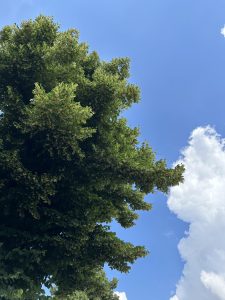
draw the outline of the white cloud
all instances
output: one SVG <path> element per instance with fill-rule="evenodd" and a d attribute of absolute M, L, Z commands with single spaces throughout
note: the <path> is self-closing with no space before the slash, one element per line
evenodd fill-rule
<path fill-rule="evenodd" d="M 168 205 L 171 211 L 175 213 L 179 218 L 189 223 L 189 230 L 180 242 L 178 246 L 180 254 L 185 263 L 182 276 L 177 285 L 176 295 L 169 300 L 212 300 L 225 299 L 225 241 L 224 237 L 225 229 L 225 148 L 224 150 L 225 141 L 210 127 L 203 128 L 199 127 L 192 132 L 188 146 L 184 149 L 180 160 L 185 166 L 186 170 L 184 175 L 185 179 L 184 183 L 171 189 L 168 201 Z"/>
<path fill-rule="evenodd" d="M 208 273 L 204 271 L 202 271 L 201 274 L 201 280 L 205 287 L 209 289 L 213 294 L 217 295 L 219 299 L 224 300 L 225 300 L 225 280 L 223 276 L 219 275 L 216 274 L 212 272 Z"/>
<path fill-rule="evenodd" d="M 225 24 L 223 28 L 221 28 L 221 33 L 225 38 Z"/>
<path fill-rule="evenodd" d="M 121 300 L 127 300 L 127 298 L 125 292 L 115 292 L 116 295 L 120 297 L 118 298 Z"/>

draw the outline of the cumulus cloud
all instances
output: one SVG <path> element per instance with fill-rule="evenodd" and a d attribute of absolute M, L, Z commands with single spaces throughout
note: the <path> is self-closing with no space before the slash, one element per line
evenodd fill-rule
<path fill-rule="evenodd" d="M 124 292 L 115 292 L 116 295 L 120 297 L 118 298 L 121 300 L 127 300 L 126 293 Z"/>
<path fill-rule="evenodd" d="M 185 263 L 182 276 L 177 285 L 176 294 L 169 300 L 216 300 L 221 299 L 225 300 L 225 237 L 224 239 L 225 226 L 225 140 L 218 135 L 215 130 L 208 126 L 204 128 L 200 127 L 194 130 L 190 137 L 188 146 L 182 152 L 182 156 L 178 163 L 184 163 L 186 170 L 184 176 L 184 183 L 171 189 L 168 204 L 169 208 L 173 212 L 182 220 L 189 223 L 189 229 L 183 238 L 179 243 L 178 248 L 182 258 Z"/>
<path fill-rule="evenodd" d="M 225 38 L 225 24 L 223 28 L 221 28 L 221 33 Z"/>
<path fill-rule="evenodd" d="M 224 276 L 221 276 L 212 272 L 208 273 L 204 271 L 202 271 L 201 274 L 201 280 L 205 287 L 209 289 L 213 294 L 217 295 L 219 299 L 224 300 L 225 300 L 225 281 L 223 277 Z"/>

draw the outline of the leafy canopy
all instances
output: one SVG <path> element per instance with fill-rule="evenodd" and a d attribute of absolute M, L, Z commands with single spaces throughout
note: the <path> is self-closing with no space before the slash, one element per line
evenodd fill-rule
<path fill-rule="evenodd" d="M 104 263 L 122 272 L 129 272 L 130 266 L 138 257 L 144 257 L 147 253 L 144 247 L 132 245 L 121 240 L 110 229 L 110 224 L 114 219 L 126 228 L 133 226 L 138 216 L 137 210 L 148 210 L 152 207 L 144 201 L 144 196 L 157 190 L 167 192 L 169 187 L 177 184 L 182 180 L 183 166 L 167 169 L 165 161 L 156 161 L 151 148 L 146 143 L 139 145 L 138 140 L 139 130 L 128 126 L 125 118 L 121 117 L 121 113 L 139 100 L 139 88 L 128 82 L 129 74 L 129 58 L 116 58 L 109 62 L 101 61 L 96 52 L 89 53 L 87 44 L 78 42 L 78 32 L 73 29 L 62 32 L 50 17 L 39 16 L 33 21 L 29 20 L 20 25 L 6 26 L 0 32 L 0 204 L 0 299 L 43 299 L 44 295 L 42 285 L 49 287 L 58 286 L 54 297 L 61 299 L 77 294 L 78 299 L 117 299 L 112 290 L 116 285 L 107 281 L 103 271 Z"/>

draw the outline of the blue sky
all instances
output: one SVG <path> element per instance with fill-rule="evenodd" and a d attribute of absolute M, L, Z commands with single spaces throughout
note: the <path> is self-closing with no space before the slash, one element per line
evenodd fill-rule
<path fill-rule="evenodd" d="M 158 158 L 166 158 L 170 166 L 180 155 L 180 150 L 187 145 L 189 135 L 196 127 L 210 125 L 225 137 L 224 101 L 225 97 L 225 38 L 219 33 L 225 22 L 225 1 L 221 0 L 114 0 L 16 0 L 0 0 L 0 26 L 16 23 L 20 23 L 24 19 L 33 18 L 41 13 L 47 15 L 53 16 L 63 29 L 74 27 L 80 31 L 80 40 L 88 42 L 91 50 L 96 50 L 100 55 L 102 59 L 108 60 L 115 57 L 126 56 L 131 57 L 131 81 L 139 85 L 141 89 L 142 98 L 141 102 L 128 111 L 126 115 L 131 126 L 139 126 L 141 130 L 141 140 L 148 141 L 157 154 Z M 169 300 L 170 296 L 174 293 L 183 268 L 183 262 L 177 249 L 178 243 L 188 226 L 167 208 L 167 198 L 161 194 L 149 195 L 147 199 L 153 203 L 153 210 L 149 213 L 142 213 L 136 227 L 125 231 L 116 226 L 115 227 L 121 237 L 134 243 L 146 245 L 151 254 L 147 258 L 137 261 L 128 275 L 116 274 L 120 280 L 117 290 L 126 292 L 127 300 Z"/>

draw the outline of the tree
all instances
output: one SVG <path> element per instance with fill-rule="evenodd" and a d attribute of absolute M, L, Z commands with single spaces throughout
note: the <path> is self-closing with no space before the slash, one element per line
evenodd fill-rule
<path fill-rule="evenodd" d="M 144 247 L 132 245 L 121 240 L 110 229 L 110 224 L 114 219 L 126 228 L 133 226 L 138 216 L 136 210 L 149 210 L 152 206 L 144 201 L 144 195 L 159 190 L 166 193 L 170 186 L 176 185 L 182 180 L 183 166 L 167 169 L 165 161 L 156 161 L 154 153 L 147 143 L 139 145 L 138 140 L 139 130 L 128 126 L 121 113 L 139 100 L 139 88 L 128 82 L 129 74 L 129 60 L 125 58 L 118 58 L 108 62 L 101 61 L 96 52 L 89 53 L 87 44 L 78 42 L 78 32 L 73 29 L 62 32 L 50 17 L 39 16 L 34 21 L 30 20 L 17 25 L 3 27 L 0 34 L 0 130 L 0 283 L 1 299 L 43 299 L 42 284 L 48 287 L 57 286 L 57 297 L 64 298 L 76 291 L 86 292 L 90 299 L 97 299 L 96 278 L 113 292 L 102 271 L 105 263 L 122 272 L 127 272 L 134 261 L 139 257 L 144 257 L 147 253 Z"/>
<path fill-rule="evenodd" d="M 83 282 L 81 286 L 79 287 L 83 290 L 81 291 L 76 291 L 65 298 L 65 300 L 87 300 L 91 299 L 98 300 L 119 300 L 119 297 L 112 291 L 116 288 L 117 284 L 117 280 L 113 279 L 112 281 L 108 281 L 103 270 L 99 270 L 98 272 L 93 272 L 93 274 L 91 277 L 87 278 L 86 277 L 87 281 Z M 58 299 L 57 293 L 57 289 L 52 288 L 52 292 L 53 298 L 50 298 L 56 300 L 61 300 L 61 294 Z"/>

